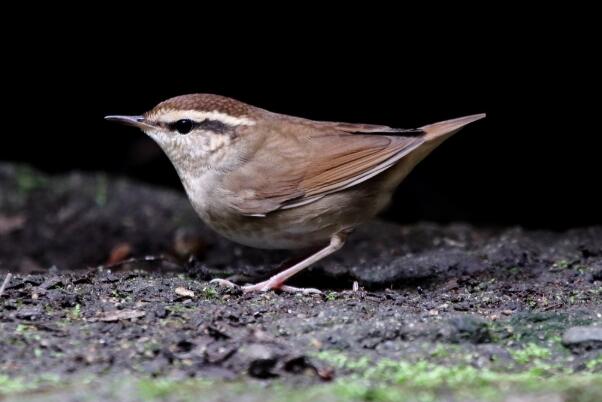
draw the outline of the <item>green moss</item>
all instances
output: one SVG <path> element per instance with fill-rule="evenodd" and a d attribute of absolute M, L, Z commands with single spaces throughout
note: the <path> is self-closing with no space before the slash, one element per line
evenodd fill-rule
<path fill-rule="evenodd" d="M 81 308 L 80 304 L 76 304 L 68 313 L 68 314 L 67 318 L 70 320 L 79 320 L 81 317 Z"/>
<path fill-rule="evenodd" d="M 558 261 L 553 264 L 553 268 L 559 269 L 560 270 L 568 268 L 570 266 L 570 262 L 566 260 L 563 259 Z"/>
<path fill-rule="evenodd" d="M 522 343 L 539 343 L 543 340 L 553 342 L 558 339 L 566 329 L 572 326 L 591 324 L 592 319 L 589 313 L 585 311 L 581 312 L 574 312 L 569 316 L 563 313 L 549 312 L 532 312 L 528 311 L 513 315 L 508 321 L 497 321 L 490 324 L 489 329 L 493 339 L 497 342 L 505 340 L 512 341 L 519 341 Z"/>
<path fill-rule="evenodd" d="M 430 356 L 436 358 L 444 358 L 450 356 L 450 349 L 446 346 L 442 344 L 438 343 L 432 352 L 430 352 Z"/>
<path fill-rule="evenodd" d="M 199 380 L 178 380 L 163 378 L 165 379 L 143 379 L 137 382 L 137 390 L 140 397 L 144 400 L 162 399 L 170 396 L 181 396 L 191 392 L 191 388 L 203 388 L 211 384 L 209 381 Z"/>
<path fill-rule="evenodd" d="M 166 310 L 170 312 L 171 314 L 178 315 L 182 317 L 185 317 L 190 313 L 196 310 L 196 308 L 192 305 L 185 304 L 179 303 L 174 303 L 174 304 L 167 306 L 166 305 Z"/>
<path fill-rule="evenodd" d="M 26 379 L 22 377 L 10 377 L 6 375 L 0 374 L 0 396 L 5 395 L 18 394 L 39 389 L 42 387 L 52 386 L 57 384 L 60 382 L 60 378 L 56 375 L 52 374 L 46 374 L 34 379 Z"/>
<path fill-rule="evenodd" d="M 510 352 L 515 361 L 520 364 L 526 364 L 531 363 L 536 360 L 549 359 L 552 355 L 551 351 L 547 348 L 537 345 L 533 343 L 529 343 L 523 348 L 518 350 L 514 350 Z"/>
<path fill-rule="evenodd" d="M 589 370 L 593 371 L 598 369 L 602 369 L 602 355 L 596 358 L 591 360 L 586 363 L 586 368 Z"/>
<path fill-rule="evenodd" d="M 30 192 L 39 188 L 45 187 L 48 183 L 48 179 L 41 175 L 33 169 L 27 166 L 21 165 L 16 168 L 16 172 L 15 178 L 18 190 L 22 194 L 26 195 Z"/>
<path fill-rule="evenodd" d="M 203 297 L 206 299 L 212 300 L 213 299 L 217 299 L 219 295 L 218 291 L 213 287 L 211 286 L 207 286 L 202 288 L 201 292 Z"/>
<path fill-rule="evenodd" d="M 0 395 L 5 395 L 15 393 L 19 393 L 30 389 L 29 383 L 25 382 L 22 378 L 11 378 L 5 375 L 0 375 Z"/>
<path fill-rule="evenodd" d="M 35 330 L 35 327 L 29 325 L 23 324 L 22 325 L 21 323 L 17 325 L 15 329 L 15 333 L 22 335 L 27 333 L 32 330 Z"/>
<path fill-rule="evenodd" d="M 415 400 L 436 400 L 442 392 L 451 393 L 459 400 L 466 399 L 494 400 L 501 395 L 507 395 L 509 391 L 520 393 L 537 393 L 546 392 L 563 393 L 575 389 L 580 389 L 584 398 L 593 393 L 598 397 L 602 395 L 602 373 L 583 372 L 579 373 L 568 372 L 561 367 L 546 364 L 541 361 L 551 356 L 550 350 L 534 344 L 529 344 L 523 349 L 513 352 L 514 358 L 522 364 L 532 363 L 530 367 L 521 371 L 496 371 L 486 368 L 477 368 L 467 364 L 447 366 L 425 361 L 410 362 L 385 359 L 373 363 L 363 358 L 355 360 L 341 353 L 330 351 L 320 353 L 316 356 L 349 374 L 336 382 L 334 389 L 339 395 L 359 400 L 384 401 L 394 401 L 406 394 L 416 396 Z"/>
<path fill-rule="evenodd" d="M 337 293 L 333 291 L 328 291 L 325 297 L 327 301 L 332 301 L 336 300 L 337 296 Z"/>
<path fill-rule="evenodd" d="M 108 196 L 108 180 L 106 176 L 99 174 L 96 178 L 96 184 L 95 201 L 98 207 L 103 207 L 107 204 Z"/>
<path fill-rule="evenodd" d="M 27 380 L 0 376 L 0 394 L 13 397 L 14 402 L 28 399 L 24 393 L 35 391 L 39 395 L 44 385 L 44 397 L 51 400 L 82 399 L 93 401 L 98 400 L 116 399 L 132 401 L 224 401 L 244 400 L 250 402 L 273 402 L 285 400 L 289 402 L 320 401 L 371 401 L 375 402 L 406 401 L 467 400 L 499 400 L 510 395 L 559 395 L 561 400 L 580 401 L 598 401 L 602 396 L 602 375 L 590 373 L 574 374 L 561 377 L 544 377 L 534 372 L 514 373 L 496 373 L 471 367 L 444 367 L 425 362 L 414 363 L 386 361 L 377 363 L 374 367 L 362 368 L 366 376 L 343 376 L 331 383 L 317 383 L 313 385 L 298 387 L 274 380 L 268 384 L 251 380 L 247 378 L 234 381 L 212 381 L 205 379 L 143 378 L 133 376 L 129 377 L 88 378 L 74 379 L 68 382 L 60 382 L 58 378 L 42 380 Z M 373 375 L 380 377 L 386 372 L 387 381 L 373 379 Z"/>
<path fill-rule="evenodd" d="M 518 371 L 478 368 L 469 364 L 445 365 L 423 360 L 413 361 L 385 359 L 374 361 L 366 357 L 354 358 L 337 351 L 325 351 L 318 353 L 315 357 L 336 368 L 336 380 L 327 384 L 314 377 L 311 385 L 296 386 L 280 381 L 260 382 L 246 377 L 233 381 L 218 381 L 199 378 L 179 379 L 168 377 L 153 378 L 132 376 L 94 378 L 90 380 L 75 378 L 60 382 L 58 377 L 33 379 L 13 378 L 0 375 L 0 395 L 14 395 L 14 400 L 23 400 L 24 393 L 43 390 L 45 396 L 59 400 L 84 396 L 89 400 L 106 400 L 107 395 L 129 395 L 131 401 L 194 401 L 200 399 L 210 401 L 243 399 L 250 402 L 273 402 L 285 400 L 289 402 L 320 401 L 362 401 L 385 402 L 402 400 L 411 401 L 463 400 L 497 401 L 512 395 L 520 395 L 527 399 L 532 395 L 550 395 L 560 399 L 579 402 L 602 400 L 602 373 L 595 371 L 602 362 L 602 356 L 590 361 L 583 372 L 571 372 L 561 367 L 540 365 L 536 362 L 550 358 L 550 350 L 535 344 L 530 344 L 512 354 L 515 359 L 529 365 Z M 435 348 L 435 355 L 442 356 L 449 352 L 445 346 Z"/>
<path fill-rule="evenodd" d="M 266 388 L 256 383 L 237 382 L 219 383 L 196 379 L 179 381 L 166 379 L 154 380 L 140 380 L 137 387 L 139 399 L 147 401 L 162 400 L 192 401 L 202 395 L 204 400 L 233 400 L 242 397 L 246 400 L 267 402 L 286 400 L 290 402 L 313 401 L 365 401 L 384 402 L 404 400 L 413 401 L 436 401 L 445 396 L 455 400 L 475 399 L 495 401 L 510 393 L 525 395 L 550 393 L 570 396 L 570 400 L 577 401 L 597 400 L 601 395 L 602 377 L 589 374 L 583 374 L 560 377 L 543 377 L 536 372 L 512 373 L 496 373 L 471 367 L 443 367 L 426 363 L 408 364 L 397 362 L 380 363 L 375 370 L 370 371 L 368 377 L 375 374 L 382 375 L 381 370 L 386 370 L 390 376 L 390 382 L 377 381 L 370 378 L 344 377 L 329 384 L 319 384 L 308 387 L 298 388 L 282 383 L 274 383 Z"/>
<path fill-rule="evenodd" d="M 417 355 L 425 356 L 426 359 L 434 363 L 440 363 L 458 361 L 469 362 L 473 361 L 475 357 L 472 353 L 468 353 L 460 344 L 455 344 L 437 343 L 434 345 L 430 343 L 427 343 L 422 346 L 422 351 Z"/>

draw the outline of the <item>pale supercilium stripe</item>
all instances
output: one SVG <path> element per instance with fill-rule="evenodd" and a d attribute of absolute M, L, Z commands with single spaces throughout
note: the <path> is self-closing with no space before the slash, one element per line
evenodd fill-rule
<path fill-rule="evenodd" d="M 206 119 L 211 120 L 216 120 L 228 125 L 235 126 L 243 125 L 248 126 L 256 125 L 254 121 L 246 117 L 236 117 L 221 112 L 215 111 L 178 110 L 172 110 L 170 111 L 162 111 L 160 115 L 160 120 L 167 123 L 174 122 L 181 119 L 189 119 L 200 122 Z"/>

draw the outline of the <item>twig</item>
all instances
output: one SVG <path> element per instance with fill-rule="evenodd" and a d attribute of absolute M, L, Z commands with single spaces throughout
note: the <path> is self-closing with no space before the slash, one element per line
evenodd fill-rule
<path fill-rule="evenodd" d="M 7 273 L 5 278 L 1 286 L 0 287 L 0 297 L 3 295 L 4 291 L 10 280 L 12 276 L 11 272 Z"/>

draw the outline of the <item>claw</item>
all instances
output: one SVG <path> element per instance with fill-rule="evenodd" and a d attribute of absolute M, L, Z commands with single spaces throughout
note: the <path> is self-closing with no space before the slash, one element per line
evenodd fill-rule
<path fill-rule="evenodd" d="M 272 290 L 280 290 L 284 292 L 290 293 L 313 294 L 319 294 L 323 293 L 319 290 L 314 288 L 299 288 L 282 284 L 281 282 L 271 280 L 267 280 L 253 285 L 247 285 L 242 287 L 243 293 L 258 292 L 266 292 Z"/>
<path fill-rule="evenodd" d="M 223 287 L 233 289 L 242 289 L 243 293 L 260 292 L 266 292 L 272 290 L 280 290 L 284 292 L 296 294 L 298 293 L 306 295 L 309 294 L 322 294 L 320 290 L 313 288 L 301 288 L 279 284 L 270 280 L 251 285 L 240 286 L 226 279 L 214 279 L 209 282 Z"/>
<path fill-rule="evenodd" d="M 280 290 L 290 293 L 313 294 L 322 294 L 320 290 L 313 288 L 300 288 L 284 285 L 285 281 L 299 272 L 316 262 L 340 249 L 344 245 L 346 238 L 350 230 L 345 230 L 336 233 L 331 237 L 329 245 L 314 253 L 281 272 L 273 276 L 268 280 L 252 285 L 247 285 L 240 287 L 230 281 L 223 279 L 215 279 L 210 282 L 229 288 L 241 289 L 243 293 L 260 292 L 266 292 L 272 290 Z"/>
<path fill-rule="evenodd" d="M 312 294 L 322 294 L 322 293 L 319 289 L 313 288 L 299 288 L 285 285 L 280 288 L 280 289 L 286 292 L 293 293 L 300 293 L 305 295 Z"/>

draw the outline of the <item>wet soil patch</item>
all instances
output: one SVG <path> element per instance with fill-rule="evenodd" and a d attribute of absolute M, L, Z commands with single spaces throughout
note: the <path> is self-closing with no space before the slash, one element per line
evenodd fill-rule
<path fill-rule="evenodd" d="M 341 252 L 323 261 L 296 278 L 291 284 L 321 288 L 323 295 L 259 294 L 245 295 L 208 284 L 212 277 L 232 277 L 242 282 L 263 279 L 291 254 L 245 248 L 221 239 L 201 224 L 182 194 L 101 175 L 79 174 L 51 178 L 23 166 L 0 165 L 0 284 L 8 272 L 13 273 L 0 298 L 0 374 L 28 378 L 51 373 L 64 377 L 129 375 L 188 378 L 283 380 L 292 384 L 323 383 L 345 376 L 351 368 L 335 364 L 332 356 L 343 355 L 348 359 L 429 361 L 444 365 L 468 364 L 477 367 L 513 371 L 535 362 L 528 349 L 532 344 L 547 350 L 540 359 L 574 370 L 602 370 L 600 328 L 602 324 L 602 227 L 587 227 L 562 232 L 528 231 L 518 228 L 478 228 L 464 224 L 440 225 L 424 223 L 404 227 L 377 221 L 358 230 Z M 356 280 L 361 289 L 351 291 Z"/>

